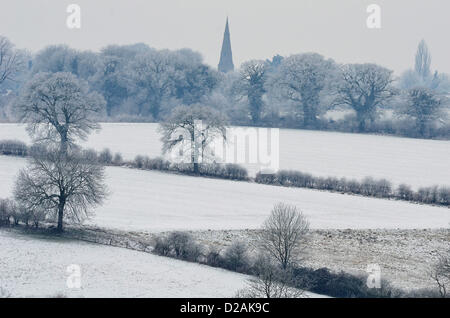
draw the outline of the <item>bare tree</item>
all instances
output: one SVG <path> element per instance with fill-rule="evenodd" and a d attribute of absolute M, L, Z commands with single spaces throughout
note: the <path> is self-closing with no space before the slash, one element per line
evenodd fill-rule
<path fill-rule="evenodd" d="M 448 296 L 448 289 L 450 285 L 450 258 L 449 253 L 446 255 L 439 255 L 437 262 L 433 267 L 430 276 L 435 282 L 438 288 L 440 295 L 444 298 Z"/>
<path fill-rule="evenodd" d="M 19 51 L 14 48 L 14 46 L 6 37 L 0 36 L 0 85 L 7 80 L 14 80 L 15 75 L 20 72 L 24 66 L 24 62 L 23 55 Z"/>
<path fill-rule="evenodd" d="M 294 206 L 281 203 L 277 203 L 272 210 L 271 214 L 268 219 L 264 222 L 262 230 L 260 234 L 259 240 L 262 250 L 266 251 L 279 262 L 282 268 L 286 269 L 295 262 L 295 252 L 299 252 L 298 250 L 304 241 L 309 230 L 309 223 L 304 215 Z"/>
<path fill-rule="evenodd" d="M 380 66 L 373 64 L 349 64 L 342 67 L 342 78 L 337 89 L 337 97 L 334 104 L 341 105 L 347 105 L 355 110 L 359 124 L 359 131 L 363 132 L 366 128 L 366 121 L 374 119 L 375 112 L 378 107 L 383 105 L 393 97 L 397 93 L 391 85 L 393 81 L 392 71 Z"/>
<path fill-rule="evenodd" d="M 43 140 L 52 142 L 56 139 L 60 141 L 60 152 L 67 153 L 69 145 L 73 145 L 75 138 L 85 139 L 90 132 L 95 129 L 99 129 L 97 119 L 105 107 L 105 101 L 100 95 L 94 92 L 89 92 L 88 83 L 82 80 L 78 80 L 73 74 L 67 73 L 39 73 L 33 77 L 24 90 L 17 106 L 21 117 L 21 120 L 28 123 L 27 128 L 30 134 L 34 136 L 39 141 Z"/>
<path fill-rule="evenodd" d="M 297 283 L 294 275 L 291 269 L 283 269 L 276 265 L 269 256 L 263 254 L 258 257 L 254 267 L 255 272 L 255 276 L 247 280 L 247 287 L 239 291 L 237 297 L 253 298 L 298 298 L 304 296 L 304 290 L 295 287 Z"/>
<path fill-rule="evenodd" d="M 10 225 L 10 219 L 13 214 L 13 208 L 14 202 L 10 199 L 0 199 L 0 226 L 3 225 Z"/>
<path fill-rule="evenodd" d="M 190 161 L 196 174 L 199 170 L 199 161 L 205 159 L 205 152 L 209 144 L 216 138 L 221 137 L 226 139 L 226 118 L 218 111 L 212 108 L 197 104 L 188 107 L 184 106 L 176 107 L 166 121 L 160 124 L 160 130 L 163 135 L 161 139 L 163 143 L 163 152 L 166 153 L 172 150 L 177 146 L 186 142 L 190 153 Z"/>
<path fill-rule="evenodd" d="M 252 120 L 254 124 L 258 123 L 260 119 L 263 106 L 263 96 L 265 92 L 266 70 L 266 66 L 264 61 L 253 60 L 242 64 L 240 72 L 240 81 L 238 81 L 240 94 L 247 98 L 250 109 L 250 113 Z"/>
<path fill-rule="evenodd" d="M 71 151 L 66 154 L 49 149 L 38 153 L 34 153 L 27 168 L 21 170 L 15 185 L 14 194 L 16 201 L 30 211 L 38 212 L 43 209 L 54 214 L 57 218 L 57 228 L 59 232 L 63 231 L 63 221 L 81 222 L 85 218 L 90 216 L 90 208 L 101 204 L 107 195 L 106 188 L 104 184 L 104 167 L 88 159 L 80 152 Z"/>

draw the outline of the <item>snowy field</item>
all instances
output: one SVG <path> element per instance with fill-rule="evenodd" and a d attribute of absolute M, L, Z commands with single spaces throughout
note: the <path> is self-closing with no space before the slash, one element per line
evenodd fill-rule
<path fill-rule="evenodd" d="M 238 289 L 244 288 L 247 276 L 215 268 L 121 248 L 97 245 L 76 241 L 47 239 L 21 235 L 0 230 L 0 286 L 8 292 L 12 297 L 47 297 L 59 294 L 69 297 L 233 297 Z M 67 267 L 73 264 L 79 265 L 81 269 L 81 289 L 69 289 L 66 282 L 69 276 Z"/>
<path fill-rule="evenodd" d="M 313 228 L 343 229 L 348 228 L 358 229 L 383 228 L 389 229 L 434 228 L 448 227 L 450 220 L 450 212 L 448 208 L 416 204 L 400 201 L 379 199 L 304 189 L 289 188 L 242 182 L 176 175 L 158 172 L 114 167 L 108 167 L 106 171 L 108 188 L 111 194 L 107 202 L 96 210 L 96 214 L 91 222 L 99 226 L 125 230 L 141 230 L 154 232 L 178 229 L 192 230 L 251 229 L 258 228 L 267 217 L 274 204 L 280 201 L 297 205 L 307 216 Z M 25 165 L 26 160 L 19 158 L 0 156 L 0 197 L 8 197 L 11 193 L 18 170 Z"/>
<path fill-rule="evenodd" d="M 435 185 L 450 185 L 450 141 L 441 141 L 357 134 L 300 130 L 280 129 L 280 168 L 298 170 L 322 176 L 332 176 L 361 179 L 367 176 L 378 178 L 385 178 L 396 184 L 405 183 L 415 187 Z M 160 135 L 157 130 L 157 124 L 129 123 L 110 123 L 102 125 L 102 130 L 98 133 L 93 133 L 82 146 L 99 150 L 109 148 L 114 152 L 121 152 L 125 159 L 132 159 L 139 154 L 154 157 L 161 155 Z M 29 142 L 24 126 L 15 124 L 0 124 L 0 139 L 17 139 Z"/>

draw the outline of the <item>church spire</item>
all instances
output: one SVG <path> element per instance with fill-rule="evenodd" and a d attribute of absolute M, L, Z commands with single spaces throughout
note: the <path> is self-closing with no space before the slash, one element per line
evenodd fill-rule
<path fill-rule="evenodd" d="M 219 71 L 225 73 L 234 70 L 234 66 L 232 57 L 232 53 L 230 35 L 229 29 L 228 16 L 226 20 L 226 25 L 224 35 L 221 53 L 220 60 L 218 67 Z"/>

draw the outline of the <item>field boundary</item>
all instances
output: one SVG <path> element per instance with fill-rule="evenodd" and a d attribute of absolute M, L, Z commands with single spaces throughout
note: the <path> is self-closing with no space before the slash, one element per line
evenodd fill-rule
<path fill-rule="evenodd" d="M 24 235 L 33 235 L 44 239 L 52 239 L 59 238 L 79 241 L 107 246 L 123 248 L 136 251 L 202 265 L 256 277 L 252 266 L 243 271 L 232 269 L 222 265 L 212 265 L 206 260 L 193 260 L 157 253 L 154 248 L 159 238 L 166 237 L 171 233 L 193 233 L 197 231 L 186 231 L 180 232 L 168 231 L 159 233 L 141 232 L 134 232 L 115 230 L 93 226 L 77 225 L 68 225 L 63 233 L 55 233 L 53 224 L 46 223 L 46 227 L 34 228 L 26 227 L 22 224 L 8 227 L 0 227 L 0 229 Z M 293 287 L 331 297 L 347 298 L 360 297 L 380 298 L 429 297 L 438 297 L 436 290 L 429 288 L 419 288 L 415 290 L 408 290 L 392 286 L 389 281 L 383 280 L 381 289 L 377 290 L 367 289 L 365 283 L 367 278 L 363 275 L 342 271 L 335 271 L 325 266 L 315 269 L 311 267 L 294 267 L 294 273 L 300 280 Z M 200 242 L 203 252 L 210 253 L 216 251 L 208 249 L 208 245 Z"/>
<path fill-rule="evenodd" d="M 249 177 L 247 169 L 237 164 L 199 163 L 199 173 L 194 173 L 192 164 L 184 163 L 173 163 L 160 157 L 152 158 L 138 154 L 134 160 L 124 161 L 120 153 L 114 154 L 107 148 L 100 152 L 93 150 L 84 150 L 88 156 L 102 165 L 120 167 L 150 171 L 158 171 L 195 177 L 207 177 L 217 179 L 251 182 L 268 185 L 310 189 L 342 194 L 348 194 L 383 199 L 390 199 L 434 206 L 450 207 L 450 186 L 437 186 L 421 187 L 416 191 L 412 190 L 411 186 L 402 183 L 394 189 L 391 182 L 385 179 L 375 179 L 371 177 L 367 177 L 360 181 L 353 179 L 330 177 L 319 177 L 311 174 L 293 170 L 281 170 L 273 174 L 265 174 L 257 173 L 255 177 Z M 24 142 L 13 140 L 0 140 L 0 155 L 28 158 L 35 148 L 27 146 Z"/>

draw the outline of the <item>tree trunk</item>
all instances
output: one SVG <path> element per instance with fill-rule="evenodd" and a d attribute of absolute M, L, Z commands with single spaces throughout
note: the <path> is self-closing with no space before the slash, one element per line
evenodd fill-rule
<path fill-rule="evenodd" d="M 361 113 L 357 113 L 357 119 L 359 124 L 358 125 L 358 131 L 361 132 L 365 132 L 366 128 L 366 117 L 365 115 Z"/>
<path fill-rule="evenodd" d="M 419 119 L 417 122 L 417 126 L 419 127 L 419 134 L 421 137 L 425 137 L 425 124 L 424 120 Z"/>
<path fill-rule="evenodd" d="M 200 173 L 199 172 L 198 155 L 198 151 L 195 139 L 195 132 L 193 133 L 191 133 L 191 162 L 193 165 L 193 172 L 196 174 Z"/>
<path fill-rule="evenodd" d="M 57 232 L 63 232 L 63 220 L 64 212 L 65 200 L 61 200 L 58 206 L 58 217 Z"/>
<path fill-rule="evenodd" d="M 60 152 L 63 154 L 67 154 L 68 152 L 68 142 L 67 131 L 64 131 L 60 133 Z"/>
<path fill-rule="evenodd" d="M 305 128 L 315 128 L 316 122 L 316 113 L 313 107 L 309 105 L 304 105 L 304 109 L 303 114 L 304 114 L 303 123 Z"/>

